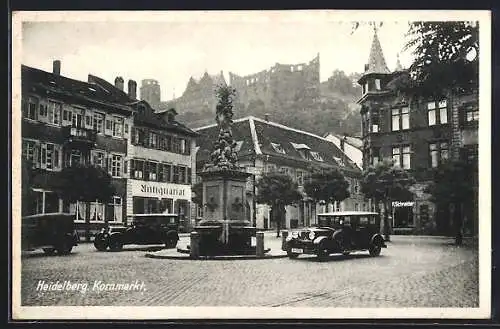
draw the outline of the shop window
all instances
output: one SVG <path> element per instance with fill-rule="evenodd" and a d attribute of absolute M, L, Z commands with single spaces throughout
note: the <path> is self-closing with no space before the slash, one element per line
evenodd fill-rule
<path fill-rule="evenodd" d="M 414 220 L 413 207 L 411 206 L 404 206 L 402 207 L 394 207 L 394 213 L 393 224 L 395 228 L 400 228 L 413 227 L 414 225 Z"/>

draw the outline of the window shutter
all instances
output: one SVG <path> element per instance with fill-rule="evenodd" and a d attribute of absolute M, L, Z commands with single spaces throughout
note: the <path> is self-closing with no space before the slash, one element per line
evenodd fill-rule
<path fill-rule="evenodd" d="M 45 144 L 41 144 L 40 151 L 40 168 L 45 169 L 46 167 L 46 153 L 47 149 L 46 148 L 46 144 L 44 143 Z"/>
<path fill-rule="evenodd" d="M 187 183 L 191 184 L 192 182 L 192 170 L 191 168 L 187 168 Z"/>
<path fill-rule="evenodd" d="M 129 135 L 129 126 L 126 122 L 124 125 L 124 137 L 128 137 Z"/>
<path fill-rule="evenodd" d="M 127 160 L 123 160 L 123 174 L 127 174 L 128 170 L 128 162 Z"/>

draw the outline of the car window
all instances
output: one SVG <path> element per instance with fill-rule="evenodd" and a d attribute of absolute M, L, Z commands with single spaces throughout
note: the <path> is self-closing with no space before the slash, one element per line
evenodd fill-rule
<path fill-rule="evenodd" d="M 331 226 L 331 216 L 319 216 L 318 219 L 318 225 L 321 226 Z"/>
<path fill-rule="evenodd" d="M 370 216 L 369 220 L 372 225 L 376 224 L 376 216 Z"/>
<path fill-rule="evenodd" d="M 367 225 L 369 222 L 369 218 L 366 216 L 361 216 L 359 219 L 360 226 L 361 225 Z"/>
<path fill-rule="evenodd" d="M 345 216 L 344 219 L 344 224 L 351 224 L 351 217 L 349 216 Z"/>

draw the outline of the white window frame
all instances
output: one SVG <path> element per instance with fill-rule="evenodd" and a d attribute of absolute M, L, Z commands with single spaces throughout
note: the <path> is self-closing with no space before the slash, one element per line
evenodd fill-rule
<path fill-rule="evenodd" d="M 51 124 L 52 125 L 60 126 L 62 123 L 62 103 L 52 100 L 48 100 L 46 104 L 47 104 L 47 123 Z"/>
<path fill-rule="evenodd" d="M 123 138 L 124 136 L 124 119 L 123 117 L 113 116 L 112 121 L 112 136 L 118 138 Z"/>
<path fill-rule="evenodd" d="M 122 201 L 123 203 L 122 197 L 118 196 L 113 196 L 113 201 L 107 204 L 113 206 L 113 219 L 117 218 L 116 217 L 116 212 L 117 206 L 119 210 L 120 209 L 121 218 L 117 220 L 109 221 L 108 222 L 116 223 L 120 223 L 123 222 L 123 212 Z M 119 199 L 119 203 L 118 201 Z"/>
<path fill-rule="evenodd" d="M 376 90 L 381 90 L 381 80 L 379 79 L 375 79 L 375 86 Z"/>
<path fill-rule="evenodd" d="M 35 121 L 39 120 L 38 119 L 38 109 L 39 99 L 33 96 L 28 96 L 26 100 L 26 110 L 27 112 L 25 117 L 24 118 L 28 120 Z M 32 118 L 30 114 L 34 114 Z"/>
<path fill-rule="evenodd" d="M 439 118 L 439 123 L 442 124 L 447 124 L 448 122 L 448 103 L 446 99 L 444 99 L 438 102 Z M 444 121 L 443 119 L 444 117 Z"/>
<path fill-rule="evenodd" d="M 106 166 L 106 152 L 103 150 L 92 150 L 91 153 L 91 160 L 93 165 L 96 166 L 103 168 L 107 167 Z M 98 163 L 94 160 L 100 156 L 102 156 L 102 162 L 100 163 Z"/>
<path fill-rule="evenodd" d="M 22 140 L 23 144 L 22 146 L 23 158 L 32 161 L 33 165 L 37 165 L 37 154 L 36 154 L 38 142 L 35 140 L 28 139 L 24 139 Z M 31 151 L 30 150 L 30 145 L 32 146 Z"/>
<path fill-rule="evenodd" d="M 61 121 L 63 126 L 65 126 L 72 125 L 72 121 L 73 113 L 72 109 L 67 107 L 68 106 L 63 106 L 61 116 Z M 66 119 L 64 118 L 64 114 L 68 114 L 67 115 Z"/>
<path fill-rule="evenodd" d="M 105 130 L 105 126 L 106 118 L 105 114 L 100 112 L 94 112 L 93 119 L 93 127 L 96 131 L 96 132 L 100 134 L 104 134 Z M 99 125 L 99 118 L 101 119 Z M 100 126 L 100 130 L 99 128 Z"/>
<path fill-rule="evenodd" d="M 61 166 L 62 146 L 54 143 L 48 143 L 44 142 L 40 144 L 40 168 L 50 171 L 61 171 Z M 47 168 L 49 151 L 48 148 L 49 144 L 52 149 L 52 153 L 50 155 L 51 160 L 50 167 Z"/>
<path fill-rule="evenodd" d="M 110 173 L 112 177 L 116 177 L 118 178 L 123 176 L 123 164 L 124 156 L 121 154 L 115 154 L 113 153 L 110 155 L 111 159 Z"/>

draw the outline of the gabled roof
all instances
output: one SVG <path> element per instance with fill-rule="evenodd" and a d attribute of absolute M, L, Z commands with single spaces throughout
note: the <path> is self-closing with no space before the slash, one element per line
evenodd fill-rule
<path fill-rule="evenodd" d="M 233 137 L 237 141 L 243 141 L 242 149 L 238 153 L 238 157 L 243 157 L 247 155 L 267 155 L 322 166 L 326 165 L 356 171 L 360 170 L 335 144 L 320 136 L 273 122 L 251 116 L 235 120 L 232 126 Z M 201 134 L 198 143 L 200 150 L 197 155 L 200 161 L 207 160 L 209 155 L 213 149 L 213 144 L 217 137 L 219 132 L 216 124 L 193 129 Z M 309 158 L 305 159 L 302 153 L 304 152 L 315 153 Z M 300 143 L 308 147 L 296 148 Z M 277 144 L 281 147 L 272 146 Z M 338 162 L 335 158 L 342 160 Z M 281 151 L 285 151 L 284 155 Z"/>
<path fill-rule="evenodd" d="M 58 75 L 28 66 L 22 65 L 21 69 L 22 79 L 22 87 L 24 91 L 43 92 L 49 92 L 61 98 L 75 100 L 87 104 L 91 104 L 95 106 L 105 106 L 126 111 L 131 111 L 130 105 L 134 103 L 132 100 L 121 97 L 121 95 L 116 93 L 110 88 L 106 88 L 106 85 L 102 85 L 97 83 L 90 83 L 77 80 Z M 92 75 L 89 75 L 90 82 L 105 81 Z"/>

